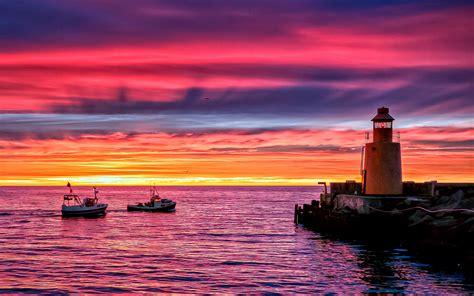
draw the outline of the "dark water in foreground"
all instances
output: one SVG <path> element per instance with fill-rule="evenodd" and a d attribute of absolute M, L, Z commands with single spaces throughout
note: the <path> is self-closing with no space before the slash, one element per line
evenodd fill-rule
<path fill-rule="evenodd" d="M 178 202 L 176 213 L 139 213 L 126 211 L 126 203 L 148 200 L 147 187 L 99 187 L 102 202 L 110 203 L 107 217 L 95 219 L 75 218 L 62 219 L 60 215 L 61 199 L 67 188 L 51 187 L 32 188 L 0 187 L 0 293 L 13 292 L 55 293 L 66 292 L 92 293 L 97 292 L 161 292 L 194 293 L 218 292 L 233 293 L 263 292 L 298 293 L 333 292 L 340 293 L 374 292 L 445 293 L 474 292 L 474 286 L 460 273 L 435 270 L 431 265 L 417 261 L 408 250 L 398 247 L 375 247 L 357 243 L 331 239 L 293 224 L 294 203 L 308 202 L 317 195 L 317 188 L 301 187 L 163 187 L 160 193 Z M 75 190 L 83 196 L 90 196 L 90 188 L 79 188 Z"/>

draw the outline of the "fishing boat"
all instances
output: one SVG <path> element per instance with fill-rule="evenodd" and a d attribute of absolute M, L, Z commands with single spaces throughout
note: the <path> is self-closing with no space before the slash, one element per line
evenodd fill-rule
<path fill-rule="evenodd" d="M 63 199 L 62 210 L 62 217 L 76 217 L 81 216 L 85 217 L 96 216 L 101 216 L 105 215 L 108 204 L 100 203 L 99 204 L 97 194 L 99 191 L 94 186 L 93 189 L 94 198 L 85 198 L 81 199 L 77 194 L 74 194 L 71 186 L 69 181 L 67 185 L 70 189 L 70 193 L 64 195 Z"/>
<path fill-rule="evenodd" d="M 155 186 L 152 187 L 154 188 L 150 188 L 150 202 L 131 204 L 127 205 L 127 211 L 140 211 L 161 212 L 171 212 L 175 211 L 176 203 L 172 200 L 160 197 L 156 190 Z"/>

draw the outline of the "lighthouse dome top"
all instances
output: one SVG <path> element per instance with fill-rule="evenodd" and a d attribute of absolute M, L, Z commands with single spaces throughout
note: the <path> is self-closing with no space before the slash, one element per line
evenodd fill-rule
<path fill-rule="evenodd" d="M 377 114 L 371 121 L 377 122 L 386 121 L 391 121 L 396 120 L 390 115 L 389 114 L 389 108 L 383 107 L 377 109 Z"/>

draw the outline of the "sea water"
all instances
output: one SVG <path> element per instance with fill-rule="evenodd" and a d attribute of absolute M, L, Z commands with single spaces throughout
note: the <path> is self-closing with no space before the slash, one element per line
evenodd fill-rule
<path fill-rule="evenodd" d="M 170 213 L 126 212 L 127 203 L 142 202 L 149 200 L 148 187 L 99 187 L 100 202 L 109 203 L 107 214 L 104 218 L 62 218 L 60 212 L 63 194 L 69 192 L 67 187 L 0 187 L 0 293 L 118 293 L 122 292 L 231 293 L 271 292 L 280 293 L 347 293 L 370 292 L 445 293 L 473 293 L 474 286 L 470 280 L 456 269 L 447 271 L 417 259 L 409 250 L 396 246 L 372 245 L 325 236 L 293 224 L 294 204 L 308 203 L 320 194 L 319 187 L 160 187 L 160 194 L 177 202 L 176 212 Z M 83 197 L 92 196 L 92 189 L 87 186 L 73 189 Z"/>

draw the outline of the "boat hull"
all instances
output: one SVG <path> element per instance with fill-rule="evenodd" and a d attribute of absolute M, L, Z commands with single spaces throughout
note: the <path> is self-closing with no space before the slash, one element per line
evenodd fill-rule
<path fill-rule="evenodd" d="M 88 207 L 83 207 L 75 206 L 67 207 L 63 207 L 61 212 L 63 217 L 88 217 L 103 216 L 106 214 L 107 204 L 96 205 L 98 206 Z"/>
<path fill-rule="evenodd" d="M 128 205 L 127 208 L 128 211 L 139 211 L 158 212 L 173 212 L 177 204 L 174 202 L 169 205 L 164 206 L 160 207 L 154 207 L 135 205 Z"/>

